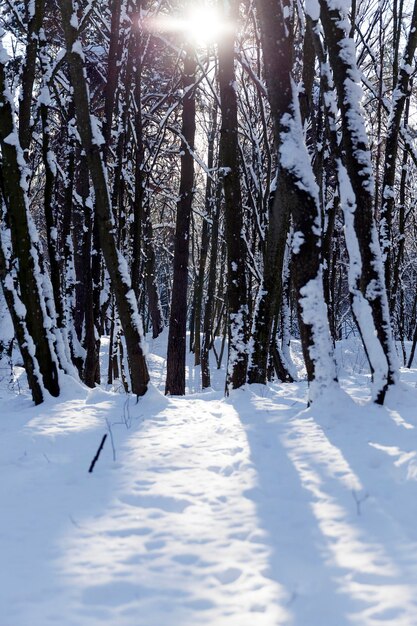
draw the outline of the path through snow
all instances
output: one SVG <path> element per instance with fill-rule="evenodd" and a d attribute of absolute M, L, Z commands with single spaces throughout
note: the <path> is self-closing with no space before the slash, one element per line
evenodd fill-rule
<path fill-rule="evenodd" d="M 2 558 L 0 593 L 0 626 L 278 626 L 417 625 L 417 441 L 415 391 L 408 388 L 390 394 L 386 408 L 354 404 L 345 393 L 337 394 L 305 411 L 305 384 L 292 385 L 252 386 L 225 399 L 216 391 L 168 400 L 155 388 L 137 404 L 127 404 L 124 396 L 78 387 L 67 389 L 61 402 L 51 401 L 35 409 L 25 397 L 2 400 L 1 438 L 0 546 Z M 92 476 L 86 470 L 110 422 L 116 458 L 109 438 Z"/>

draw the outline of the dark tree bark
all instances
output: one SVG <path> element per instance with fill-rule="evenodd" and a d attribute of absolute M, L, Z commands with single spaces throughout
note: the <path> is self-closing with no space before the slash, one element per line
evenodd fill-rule
<path fill-rule="evenodd" d="M 86 156 L 95 193 L 95 218 L 100 237 L 102 251 L 111 280 L 121 324 L 124 332 L 131 379 L 132 391 L 137 395 L 142 395 L 146 392 L 149 379 L 148 369 L 142 348 L 141 325 L 136 300 L 127 271 L 126 262 L 117 249 L 114 233 L 115 228 L 104 166 L 100 150 L 100 138 L 93 130 L 89 107 L 89 95 L 84 73 L 84 67 L 81 44 L 77 36 L 77 29 L 73 26 L 75 13 L 73 3 L 66 0 L 59 0 L 67 49 L 67 56 L 76 112 L 77 126 Z"/>
<path fill-rule="evenodd" d="M 210 223 L 212 219 L 213 211 L 215 200 L 214 182 L 211 175 L 207 175 L 205 195 L 205 214 L 202 225 L 200 254 L 195 289 L 195 300 L 194 323 L 195 328 L 194 345 L 194 353 L 195 357 L 194 362 L 195 366 L 201 365 L 201 330 L 203 299 L 204 282 L 210 239 Z M 217 106 L 213 106 L 211 114 L 211 126 L 209 134 L 207 161 L 207 167 L 210 173 L 213 171 L 217 113 Z"/>
<path fill-rule="evenodd" d="M 154 339 L 159 336 L 163 329 L 164 323 L 160 299 L 157 282 L 156 267 L 156 257 L 154 245 L 153 228 L 151 219 L 149 202 L 147 202 L 144 208 L 144 220 L 142 232 L 143 232 L 143 243 L 145 259 L 146 288 L 148 299 L 148 308 L 152 326 L 152 335 Z"/>
<path fill-rule="evenodd" d="M 203 327 L 203 338 L 201 352 L 201 364 L 202 386 L 203 389 L 210 387 L 211 380 L 210 379 L 209 353 L 212 343 L 212 338 L 214 318 L 214 304 L 216 288 L 218 251 L 219 245 L 219 222 L 221 201 L 220 196 L 220 187 L 218 184 L 216 203 L 212 216 L 210 258 L 207 291 L 207 297 L 205 305 Z"/>
<path fill-rule="evenodd" d="M 39 46 L 39 36 L 44 16 L 45 0 L 36 0 L 33 2 L 26 2 L 28 23 L 26 51 L 21 80 L 22 89 L 19 101 L 19 140 L 21 148 L 26 152 L 29 147 L 32 133 L 31 122 L 32 93 L 35 80 L 36 63 Z"/>
<path fill-rule="evenodd" d="M 188 277 L 189 240 L 191 212 L 193 196 L 194 178 L 194 158 L 193 153 L 196 127 L 195 122 L 195 96 L 196 62 L 194 52 L 187 48 L 185 54 L 183 76 L 183 90 L 184 88 L 182 120 L 181 163 L 179 198 L 177 205 L 177 214 L 175 236 L 173 282 L 169 328 L 167 359 L 167 372 L 165 393 L 172 395 L 185 395 L 186 333 Z"/>
<path fill-rule="evenodd" d="M 225 217 L 225 234 L 227 249 L 227 277 L 228 323 L 228 363 L 226 383 L 226 393 L 231 389 L 236 389 L 245 384 L 248 364 L 248 295 L 246 261 L 246 247 L 243 230 L 243 212 L 240 179 L 238 131 L 237 95 L 235 85 L 234 49 L 235 39 L 234 32 L 224 34 L 218 45 L 220 105 L 221 115 L 219 173 L 223 182 Z M 230 20 L 237 19 L 238 2 L 233 2 L 233 8 L 224 7 L 224 18 Z"/>
<path fill-rule="evenodd" d="M 143 53 L 142 44 L 142 32 L 138 27 L 133 35 L 135 39 L 134 52 L 135 57 L 134 64 L 134 92 L 135 114 L 134 118 L 135 130 L 135 192 L 133 205 L 132 244 L 133 248 L 132 269 L 132 284 L 137 298 L 139 301 L 141 280 L 142 254 L 142 237 L 144 194 L 144 185 L 145 181 L 144 170 L 144 155 L 143 132 L 142 109 L 142 57 Z M 137 21 L 141 8 L 142 0 L 137 0 L 137 12 L 135 18 Z"/>
<path fill-rule="evenodd" d="M 119 61 L 120 55 L 120 40 L 119 42 L 122 0 L 110 0 L 111 18 L 109 48 L 106 82 L 104 88 L 104 115 L 103 134 L 107 150 L 111 144 L 111 133 L 114 110 L 115 105 L 120 67 Z"/>
<path fill-rule="evenodd" d="M 85 156 L 81 156 L 80 173 L 81 196 L 83 201 L 84 215 L 84 224 L 82 245 L 83 265 L 83 273 L 80 277 L 84 287 L 84 298 L 83 303 L 84 307 L 84 328 L 83 345 L 86 351 L 82 377 L 85 384 L 91 388 L 100 383 L 100 342 L 98 325 L 99 307 L 95 300 L 99 294 L 99 285 L 94 286 L 93 279 L 93 264 L 98 265 L 98 273 L 100 269 L 100 256 L 93 249 L 93 243 L 94 221 L 93 208 L 89 192 L 89 176 L 88 167 Z"/>
<path fill-rule="evenodd" d="M 267 378 L 268 359 L 270 346 L 274 344 L 272 336 L 272 329 L 275 312 L 279 309 L 282 295 L 282 276 L 285 248 L 290 222 L 290 206 L 284 177 L 280 176 L 278 180 L 278 188 L 272 195 L 264 259 L 263 276 L 255 314 L 255 322 L 253 332 L 254 349 L 248 374 L 248 382 L 266 384 Z M 283 361 L 278 375 L 281 380 L 286 380 L 288 375 Z"/>

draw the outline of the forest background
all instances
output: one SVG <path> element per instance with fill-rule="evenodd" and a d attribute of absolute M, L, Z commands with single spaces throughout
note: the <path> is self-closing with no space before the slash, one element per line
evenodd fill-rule
<path fill-rule="evenodd" d="M 202 388 L 210 387 L 209 354 L 217 335 L 223 338 L 216 366 L 227 352 L 226 392 L 248 382 L 265 383 L 274 377 L 287 382 L 296 379 L 289 349 L 290 337 L 300 337 L 312 400 L 338 381 L 333 353 L 336 340 L 359 332 L 372 374 L 374 400 L 382 404 L 388 387 L 398 380 L 398 360 L 394 340 L 399 340 L 401 360 L 411 366 L 417 338 L 416 239 L 415 191 L 417 156 L 415 120 L 414 58 L 417 42 L 417 4 L 396 2 L 274 1 L 207 3 L 202 9 L 182 2 L 6 0 L 1 9 L 0 94 L 1 285 L 14 328 L 1 343 L 2 352 L 12 355 L 12 342 L 17 341 L 35 404 L 60 393 L 60 372 L 71 374 L 91 387 L 100 382 L 100 336 L 110 336 L 107 382 L 120 379 L 125 389 L 143 396 L 149 382 L 144 333 L 156 336 L 168 325 L 166 394 L 184 395 L 186 350 L 191 350 L 201 368 Z M 407 356 L 404 341 L 413 340 L 411 354 Z"/>

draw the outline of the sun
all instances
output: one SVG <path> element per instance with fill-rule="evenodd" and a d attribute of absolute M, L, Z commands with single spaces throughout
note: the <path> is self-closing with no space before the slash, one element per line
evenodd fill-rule
<path fill-rule="evenodd" d="M 169 33 L 176 33 L 182 38 L 188 41 L 197 47 L 204 47 L 215 43 L 225 34 L 233 30 L 231 23 L 221 15 L 215 7 L 207 5 L 193 5 L 184 13 L 180 16 L 166 15 L 157 17 L 152 19 L 146 23 L 146 28 L 153 31 Z"/>
<path fill-rule="evenodd" d="M 183 21 L 185 34 L 189 40 L 198 45 L 208 45 L 217 42 L 219 38 L 227 32 L 230 28 L 221 16 L 219 12 L 213 7 L 203 6 L 193 6 L 186 14 Z"/>

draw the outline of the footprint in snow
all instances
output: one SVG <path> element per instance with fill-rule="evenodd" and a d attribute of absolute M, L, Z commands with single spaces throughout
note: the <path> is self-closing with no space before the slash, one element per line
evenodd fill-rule
<path fill-rule="evenodd" d="M 185 553 L 185 554 L 176 555 L 172 557 L 172 560 L 180 564 L 186 565 L 190 565 L 195 563 L 199 560 L 197 556 L 193 554 L 189 554 Z"/>
<path fill-rule="evenodd" d="M 207 470 L 216 474 L 218 474 L 227 477 L 232 475 L 235 471 L 239 470 L 241 463 L 237 462 L 230 465 L 222 466 L 216 466 L 212 465 L 207 467 Z"/>
<path fill-rule="evenodd" d="M 238 568 L 228 568 L 222 572 L 216 573 L 215 576 L 220 583 L 225 584 L 230 584 L 234 582 L 239 579 L 242 573 L 242 570 Z"/>
<path fill-rule="evenodd" d="M 192 504 L 192 502 L 184 499 L 179 499 L 167 496 L 151 495 L 128 495 L 123 497 L 124 498 L 120 500 L 125 504 L 136 507 L 141 508 L 160 509 L 167 512 L 181 513 Z"/>

